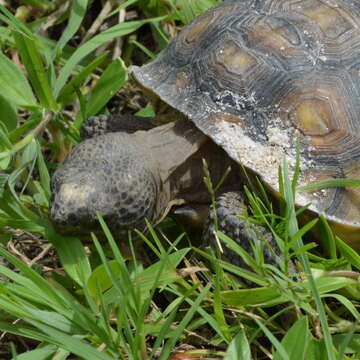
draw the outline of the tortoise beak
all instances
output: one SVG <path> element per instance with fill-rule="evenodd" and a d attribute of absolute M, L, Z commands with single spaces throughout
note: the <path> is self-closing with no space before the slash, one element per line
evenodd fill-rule
<path fill-rule="evenodd" d="M 93 187 L 76 183 L 64 183 L 56 193 L 53 193 L 53 197 L 51 201 L 49 215 L 54 226 L 59 232 L 64 234 L 79 233 L 82 223 L 81 219 L 88 218 L 87 214 L 88 212 L 88 206 L 91 195 L 96 191 Z M 86 230 L 89 231 L 88 227 Z"/>

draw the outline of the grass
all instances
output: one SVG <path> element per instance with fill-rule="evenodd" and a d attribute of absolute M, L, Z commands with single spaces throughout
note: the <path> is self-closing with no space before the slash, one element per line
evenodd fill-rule
<path fill-rule="evenodd" d="M 217 232 L 218 239 L 244 259 L 249 268 L 240 268 L 219 258 L 219 252 L 194 247 L 192 239 L 168 218 L 154 230 L 149 223 L 147 234 L 137 234 L 154 260 L 146 268 L 140 260 L 131 235 L 128 240 L 132 256 L 124 257 L 101 218 L 105 242 L 89 236 L 87 243 L 57 234 L 48 220 L 47 212 L 50 196 L 50 175 L 72 146 L 78 142 L 81 123 L 86 117 L 107 112 L 139 112 L 145 115 L 156 111 L 128 78 L 126 69 L 130 64 L 147 62 L 163 49 L 180 28 L 206 9 L 221 2 L 214 0 L 140 0 L 92 2 L 84 0 L 64 1 L 27 0 L 18 3 L 6 1 L 0 6 L 1 32 L 0 76 L 0 241 L 0 253 L 6 265 L 0 265 L 0 358 L 21 360 L 42 359 L 171 359 L 179 358 L 218 359 L 360 359 L 358 275 L 360 267 L 360 256 L 333 234 L 324 218 L 316 219 L 300 226 L 297 219 L 303 209 L 295 209 L 296 176 L 290 180 L 286 162 L 280 171 L 280 186 L 283 203 L 280 213 L 275 214 L 260 184 L 256 184 L 257 192 L 246 190 L 251 208 L 249 222 L 264 226 L 272 233 L 282 252 L 277 266 L 264 263 L 262 246 L 254 242 L 253 256 L 224 234 Z M 316 223 L 320 224 L 323 246 L 329 255 L 325 257 L 315 243 L 301 241 Z M 213 186 L 210 173 L 204 172 L 214 208 L 218 184 Z M 290 260 L 297 264 L 297 274 L 288 265 Z M 293 323 L 284 324 L 290 313 Z M 57 252 L 51 253 L 48 244 Z"/>

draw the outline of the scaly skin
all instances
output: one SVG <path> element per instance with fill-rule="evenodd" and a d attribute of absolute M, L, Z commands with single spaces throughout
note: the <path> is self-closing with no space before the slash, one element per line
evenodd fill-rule
<path fill-rule="evenodd" d="M 222 194 L 218 197 L 216 204 L 216 214 L 218 226 L 217 230 L 225 234 L 240 245 L 252 258 L 254 256 L 253 247 L 257 242 L 263 250 L 264 262 L 270 264 L 276 264 L 276 258 L 279 254 L 277 245 L 271 234 L 262 227 L 250 223 L 243 218 L 248 216 L 248 210 L 244 194 L 240 191 L 230 191 Z M 214 224 L 214 212 L 210 210 L 207 225 L 204 229 L 204 242 L 214 249 L 218 247 L 214 233 L 215 229 Z M 250 269 L 241 257 L 227 247 L 225 243 L 221 242 L 222 252 L 223 259 L 231 263 L 240 267 Z"/>
<path fill-rule="evenodd" d="M 82 140 L 105 134 L 112 132 L 124 132 L 130 134 L 140 130 L 149 130 L 155 127 L 152 123 L 150 118 L 140 117 L 128 114 L 124 115 L 104 115 L 94 116 L 90 117 L 85 120 L 80 130 L 80 136 Z"/>

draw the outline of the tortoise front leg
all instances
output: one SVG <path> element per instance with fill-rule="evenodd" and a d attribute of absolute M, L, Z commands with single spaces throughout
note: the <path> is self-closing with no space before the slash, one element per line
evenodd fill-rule
<path fill-rule="evenodd" d="M 254 245 L 260 245 L 264 259 L 264 264 L 271 264 L 279 269 L 279 260 L 284 258 L 271 233 L 263 227 L 251 224 L 240 216 L 248 216 L 248 210 L 245 201 L 245 195 L 239 191 L 224 192 L 217 200 L 216 205 L 216 213 L 218 224 L 218 230 L 226 235 L 236 242 L 254 259 Z M 243 259 L 243 258 L 229 248 L 222 241 L 221 245 L 222 251 L 222 258 L 226 261 L 247 270 L 254 271 Z M 214 212 L 210 210 L 203 236 L 205 241 L 214 249 L 218 246 L 218 240 L 215 235 L 214 228 Z M 296 316 L 295 312 L 291 310 L 280 315 L 279 320 L 286 330 L 296 321 Z M 270 313 L 276 313 L 291 305 L 291 303 L 288 302 L 269 308 Z M 255 283 L 243 278 L 242 281 L 250 287 L 256 286 Z M 289 268 L 291 273 L 294 274 L 296 270 L 294 264 L 290 261 Z"/>
<path fill-rule="evenodd" d="M 103 114 L 103 115 L 89 117 L 84 121 L 80 130 L 80 136 L 82 140 L 83 140 L 111 132 L 118 132 L 133 133 L 139 130 L 149 130 L 156 126 L 151 122 L 151 118 L 141 117 L 129 114 L 119 115 L 107 115 Z"/>
<path fill-rule="evenodd" d="M 245 196 L 240 192 L 231 191 L 224 193 L 217 199 L 216 206 L 216 213 L 218 230 L 226 235 L 236 242 L 252 257 L 254 257 L 254 245 L 260 245 L 263 251 L 264 263 L 271 264 L 277 266 L 277 259 L 281 258 L 280 252 L 276 243 L 271 233 L 264 228 L 250 223 L 240 216 L 246 217 L 248 213 L 247 207 L 245 203 Z M 219 246 L 217 237 L 215 236 L 214 211 L 210 209 L 206 227 L 205 225 L 203 236 L 205 244 L 215 249 Z M 228 262 L 243 268 L 250 269 L 249 265 L 236 253 L 227 247 L 225 243 L 220 242 L 222 254 L 222 258 Z"/>

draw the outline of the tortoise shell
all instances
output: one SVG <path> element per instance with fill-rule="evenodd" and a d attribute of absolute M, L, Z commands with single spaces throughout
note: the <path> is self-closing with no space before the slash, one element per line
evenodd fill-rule
<path fill-rule="evenodd" d="M 230 0 L 205 12 L 191 24 L 183 29 L 177 37 L 155 61 L 140 68 L 134 66 L 131 70 L 137 80 L 146 88 L 157 94 L 162 100 L 183 113 L 200 129 L 226 150 L 230 156 L 252 170 L 273 190 L 277 191 L 278 168 L 286 154 L 291 171 L 295 166 L 296 138 L 300 139 L 301 153 L 300 186 L 333 178 L 360 178 L 360 2 L 351 0 Z M 353 246 L 360 248 L 360 187 L 338 187 L 313 191 L 298 191 L 296 200 L 300 206 L 311 202 L 310 211 L 323 214 L 329 219 L 337 234 Z"/>

